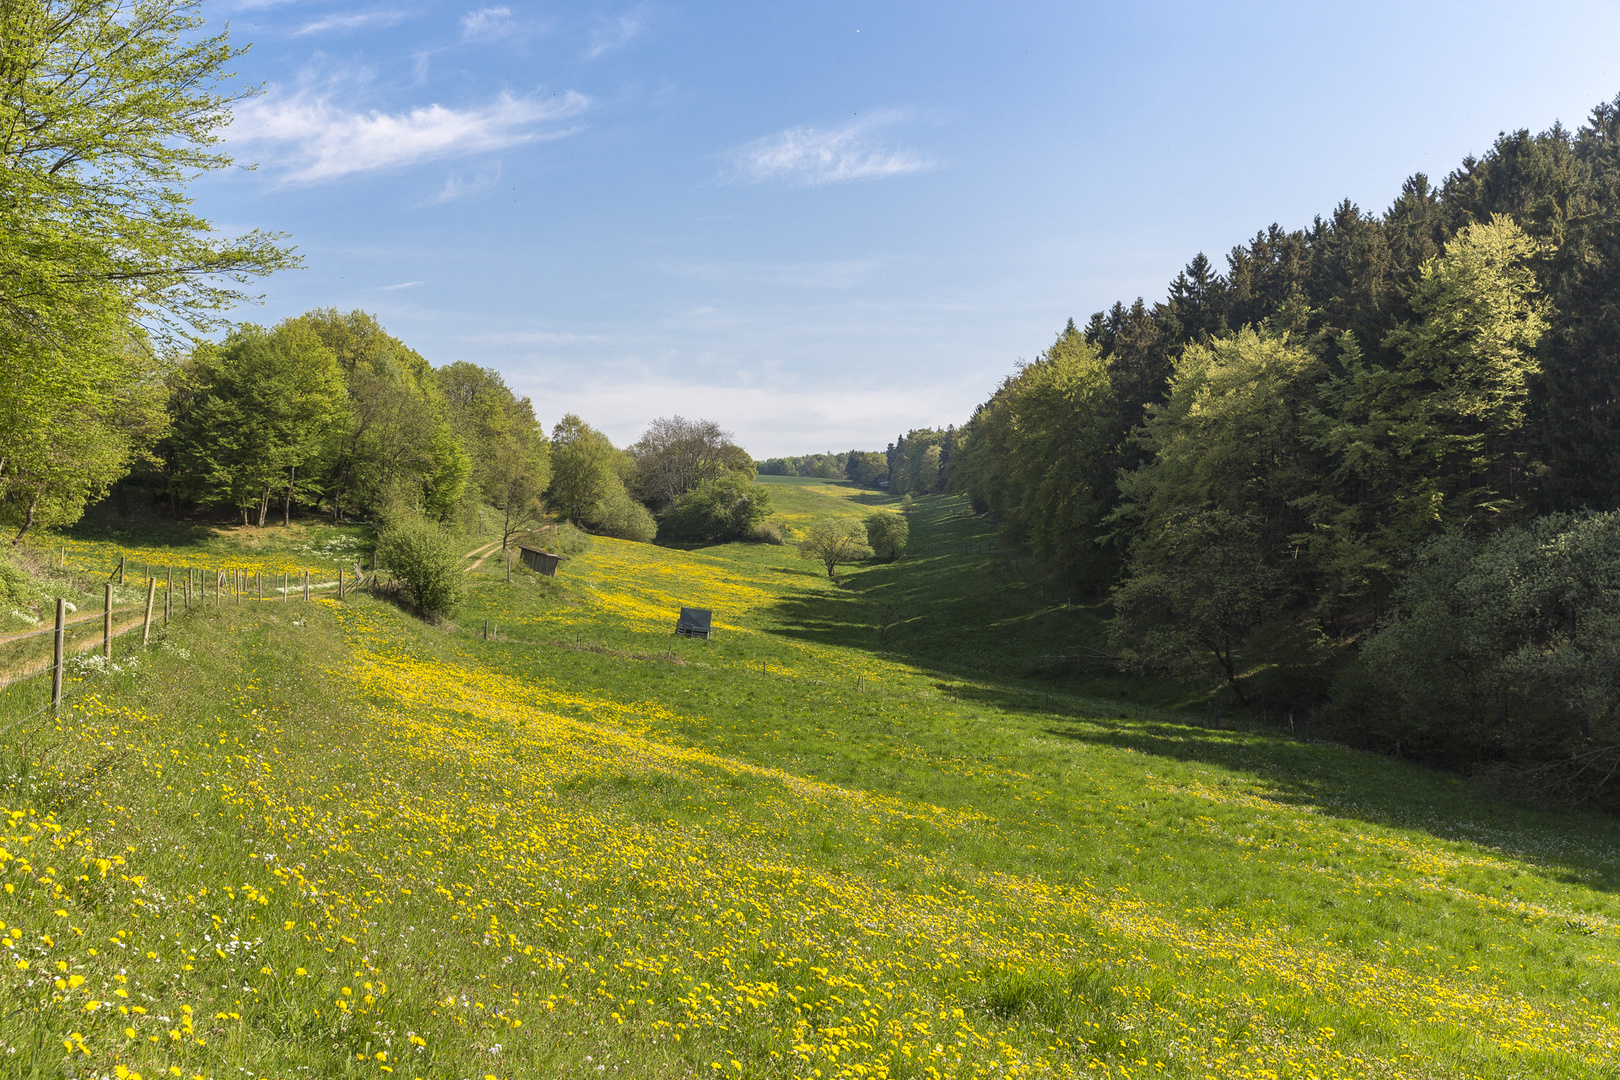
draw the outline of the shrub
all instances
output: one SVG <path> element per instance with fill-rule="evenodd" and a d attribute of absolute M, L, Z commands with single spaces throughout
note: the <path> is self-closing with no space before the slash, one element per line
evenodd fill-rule
<path fill-rule="evenodd" d="M 1446 765 L 1498 761 L 1560 798 L 1620 803 L 1620 794 L 1604 790 L 1620 763 L 1620 575 L 1620 513 L 1552 515 L 1480 540 L 1458 533 L 1420 548 L 1394 595 L 1392 616 L 1364 643 L 1356 676 L 1365 686 L 1340 685 L 1339 702 L 1357 704 L 1362 731 L 1381 743 L 1401 742 L 1403 751 Z"/>
<path fill-rule="evenodd" d="M 865 524 L 868 542 L 877 557 L 893 560 L 901 555 L 909 539 L 909 526 L 905 517 L 891 511 L 878 510 L 866 517 Z"/>
<path fill-rule="evenodd" d="M 752 542 L 774 545 L 782 545 L 784 541 L 783 531 L 778 523 L 766 521 L 755 525 L 748 533 L 746 539 Z"/>
<path fill-rule="evenodd" d="M 658 526 L 650 512 L 644 506 L 629 495 L 622 484 L 616 483 L 593 507 L 587 523 L 603 535 L 643 543 L 651 541 L 657 532 Z"/>
<path fill-rule="evenodd" d="M 715 480 L 705 481 L 679 498 L 660 526 L 660 534 L 672 539 L 719 541 L 742 539 L 770 513 L 770 497 L 767 488 L 752 482 L 745 474 L 734 473 Z"/>
<path fill-rule="evenodd" d="M 451 618 L 459 608 L 465 596 L 465 579 L 459 554 L 448 532 L 439 526 L 418 516 L 400 514 L 388 525 L 378 541 L 378 561 L 390 570 L 401 583 L 406 599 L 424 616 L 435 620 Z"/>
<path fill-rule="evenodd" d="M 11 603 L 19 602 L 29 598 L 32 591 L 31 583 L 27 574 L 8 559 L 0 558 L 0 601 Z"/>

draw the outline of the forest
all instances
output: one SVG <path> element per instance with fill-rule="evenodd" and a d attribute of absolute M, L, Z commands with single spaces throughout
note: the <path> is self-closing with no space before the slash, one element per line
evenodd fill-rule
<path fill-rule="evenodd" d="M 1198 253 L 1157 303 L 1121 302 L 1063 329 L 1035 360 L 1020 364 L 958 430 L 914 433 L 891 450 L 899 488 L 959 492 L 1037 555 L 1072 597 L 1112 602 L 1112 663 L 1219 683 L 1240 704 L 1308 712 L 1346 742 L 1478 773 L 1516 791 L 1611 802 L 1620 753 L 1620 438 L 1620 99 L 1596 107 L 1581 127 L 1507 133 L 1438 182 L 1414 174 L 1382 214 L 1344 202 L 1303 230 L 1271 225 L 1227 253 L 1224 271 Z"/>

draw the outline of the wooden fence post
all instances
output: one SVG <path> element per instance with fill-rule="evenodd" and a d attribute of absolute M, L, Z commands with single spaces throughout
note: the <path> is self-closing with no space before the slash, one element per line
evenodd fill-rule
<path fill-rule="evenodd" d="M 337 579 L 338 599 L 343 600 L 345 595 L 344 584 L 344 573 L 343 568 L 339 566 L 337 572 L 338 575 Z"/>
<path fill-rule="evenodd" d="M 53 715 L 59 712 L 61 703 L 64 659 L 66 605 L 65 598 L 57 598 L 54 638 L 51 704 Z"/>
<path fill-rule="evenodd" d="M 145 607 L 143 627 L 143 649 L 148 643 L 155 594 L 156 578 L 151 576 L 148 580 L 148 590 Z"/>
<path fill-rule="evenodd" d="M 117 572 L 119 585 L 125 584 L 125 557 L 120 555 L 120 559 Z"/>
<path fill-rule="evenodd" d="M 262 568 L 256 573 L 257 585 L 257 590 L 258 600 L 262 602 L 264 598 L 263 587 L 263 571 Z"/>
<path fill-rule="evenodd" d="M 307 570 L 303 572 L 303 600 L 309 601 L 310 579 L 309 572 Z"/>
<path fill-rule="evenodd" d="M 289 580 L 289 573 L 284 571 L 283 576 L 282 597 L 282 601 L 285 602 L 289 599 L 290 587 Z"/>
<path fill-rule="evenodd" d="M 113 585 L 109 581 L 105 586 L 103 630 L 103 658 L 110 661 L 112 652 L 111 638 L 113 599 Z"/>
<path fill-rule="evenodd" d="M 165 628 L 167 626 L 172 615 L 173 583 L 173 572 L 171 566 L 167 571 L 167 578 L 165 594 L 164 619 Z"/>

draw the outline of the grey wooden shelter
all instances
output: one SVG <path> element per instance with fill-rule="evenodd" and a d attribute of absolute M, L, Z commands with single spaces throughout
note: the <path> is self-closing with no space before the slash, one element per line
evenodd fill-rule
<path fill-rule="evenodd" d="M 682 607 L 674 630 L 678 635 L 708 639 L 712 636 L 712 610 L 704 609 Z"/>
<path fill-rule="evenodd" d="M 524 564 L 544 576 L 555 577 L 559 563 L 565 557 L 559 554 L 554 554 L 530 547 L 519 545 L 520 558 Z"/>

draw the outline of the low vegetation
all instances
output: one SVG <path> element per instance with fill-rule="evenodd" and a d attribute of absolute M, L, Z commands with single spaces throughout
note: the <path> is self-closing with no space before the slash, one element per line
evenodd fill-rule
<path fill-rule="evenodd" d="M 371 597 L 199 602 L 143 652 L 126 637 L 109 669 L 74 671 L 64 715 L 28 720 L 5 736 L 1 995 L 11 1006 L 0 1035 L 8 1077 L 78 1074 L 321 1076 L 763 1076 L 1596 1077 L 1620 1075 L 1615 825 L 1608 819 L 1503 808 L 1452 777 L 1269 728 L 1188 723 L 1203 713 L 1114 704 L 1154 692 L 1128 675 L 1053 686 L 1020 674 L 1033 642 L 1100 645 L 1106 620 L 1057 596 L 956 500 L 932 495 L 915 501 L 911 554 L 824 578 L 781 548 L 743 543 L 677 551 L 598 537 L 553 580 L 485 561 L 471 573 L 461 624 L 499 626 L 493 638 L 436 628 Z M 248 528 L 188 549 L 138 543 L 69 545 L 73 572 L 103 577 L 121 552 L 128 566 L 223 562 Z M 854 488 L 823 482 L 827 495 L 782 483 L 794 507 L 856 522 L 872 511 Z M 679 605 L 712 607 L 717 633 L 708 643 L 669 634 Z"/>

